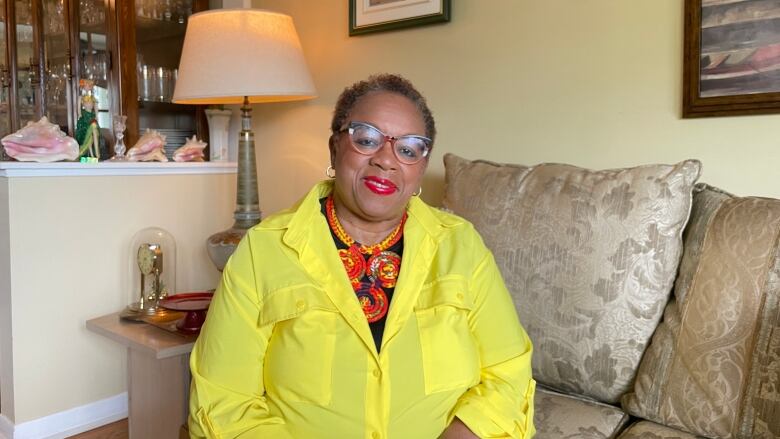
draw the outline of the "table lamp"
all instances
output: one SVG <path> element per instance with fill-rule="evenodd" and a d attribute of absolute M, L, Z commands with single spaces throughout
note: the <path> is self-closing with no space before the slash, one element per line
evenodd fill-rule
<path fill-rule="evenodd" d="M 257 182 L 254 137 L 251 127 L 251 104 L 256 103 L 293 101 L 314 98 L 316 92 L 304 58 L 301 46 L 291 17 L 280 13 L 254 9 L 221 9 L 196 13 L 189 18 L 184 41 L 173 102 L 184 104 L 241 104 L 241 130 L 239 135 L 236 209 L 234 213 L 235 222 L 231 228 L 210 236 L 207 241 L 209 256 L 220 271 L 247 230 L 261 220 Z"/>

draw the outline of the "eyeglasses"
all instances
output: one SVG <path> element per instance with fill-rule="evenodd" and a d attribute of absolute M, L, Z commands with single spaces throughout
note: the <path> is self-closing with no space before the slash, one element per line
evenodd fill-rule
<path fill-rule="evenodd" d="M 398 137 L 388 136 L 377 128 L 367 123 L 361 122 L 350 122 L 338 132 L 348 132 L 352 145 L 357 152 L 366 155 L 370 155 L 374 154 L 382 148 L 386 142 L 390 142 L 392 148 L 395 156 L 400 162 L 409 165 L 417 163 L 429 154 L 431 147 L 432 140 L 424 136 L 412 135 L 407 135 Z"/>

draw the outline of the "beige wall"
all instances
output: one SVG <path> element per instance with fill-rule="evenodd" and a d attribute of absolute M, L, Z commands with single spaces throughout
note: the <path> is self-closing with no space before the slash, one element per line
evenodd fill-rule
<path fill-rule="evenodd" d="M 289 13 L 294 19 L 320 96 L 316 100 L 294 104 L 272 104 L 255 107 L 254 125 L 258 146 L 261 201 L 266 211 L 286 207 L 321 177 L 328 163 L 327 142 L 329 121 L 336 96 L 345 86 L 374 72 L 398 72 L 410 78 L 426 95 L 437 119 L 439 133 L 422 198 L 438 204 L 443 186 L 442 154 L 449 151 L 466 157 L 528 164 L 553 161 L 595 168 L 621 167 L 654 162 L 674 162 L 691 157 L 703 161 L 703 180 L 735 193 L 780 197 L 780 144 L 776 134 L 780 115 L 681 120 L 681 95 L 683 0 L 452 0 L 452 21 L 445 24 L 348 38 L 348 2 L 341 0 L 254 0 L 254 6 Z"/>
<path fill-rule="evenodd" d="M 126 352 L 116 343 L 85 329 L 87 319 L 119 311 L 126 305 L 127 287 L 131 282 L 131 245 L 134 234 L 145 227 L 158 226 L 170 231 L 177 242 L 177 288 L 178 292 L 209 289 L 216 286 L 219 273 L 209 261 L 205 248 L 206 236 L 230 226 L 235 194 L 235 174 L 202 175 L 0 178 L 9 195 L 8 212 L 10 235 L 10 298 L 3 291 L 0 312 L 4 311 L 5 300 L 12 300 L 13 370 L 13 394 L 3 381 L 3 414 L 18 424 L 116 395 L 126 390 Z M 0 341 L 6 347 L 9 342 L 5 321 L 0 328 Z M 6 406 L 6 390 L 13 396 L 13 406 Z M 0 250 L 0 263 L 5 261 Z"/>
<path fill-rule="evenodd" d="M 0 414 L 10 413 L 14 412 L 13 399 L 13 388 L 10 384 L 13 379 L 13 365 L 12 346 L 10 342 L 12 333 L 11 328 L 11 295 L 10 248 L 9 217 L 8 202 L 9 196 L 7 179 L 0 178 Z"/>

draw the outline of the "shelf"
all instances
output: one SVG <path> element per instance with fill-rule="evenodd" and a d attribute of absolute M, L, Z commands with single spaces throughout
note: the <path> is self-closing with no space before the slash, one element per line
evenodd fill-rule
<path fill-rule="evenodd" d="M 169 21 L 157 20 L 140 16 L 136 17 L 137 31 L 136 36 L 138 43 L 167 39 L 179 39 L 183 40 L 186 28 L 186 21 L 182 25 L 176 21 Z"/>
<path fill-rule="evenodd" d="M 141 108 L 145 107 L 149 107 L 151 108 L 155 107 L 159 107 L 159 109 L 172 109 L 181 106 L 181 104 L 175 104 L 171 102 L 167 101 L 163 101 L 149 100 L 139 99 L 139 104 Z"/>
<path fill-rule="evenodd" d="M 153 111 L 167 111 L 180 112 L 193 112 L 193 106 L 184 104 L 177 104 L 170 102 L 163 101 L 159 101 L 139 100 L 139 109 L 145 109 Z"/>
<path fill-rule="evenodd" d="M 107 34 L 107 26 L 105 22 L 97 23 L 88 25 L 80 24 L 79 26 L 79 30 L 81 33 L 102 34 Z"/>
<path fill-rule="evenodd" d="M 0 162 L 0 177 L 51 177 L 74 176 L 128 176 L 206 174 L 233 174 L 237 172 L 237 162 L 188 162 L 184 163 L 174 162 L 101 162 L 93 164 L 74 162 L 64 162 L 44 163 L 8 161 L 10 162 Z"/>

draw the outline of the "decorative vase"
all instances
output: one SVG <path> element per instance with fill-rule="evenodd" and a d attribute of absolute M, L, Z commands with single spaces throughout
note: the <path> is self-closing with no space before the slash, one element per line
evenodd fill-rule
<path fill-rule="evenodd" d="M 228 148 L 229 142 L 228 130 L 232 111 L 228 109 L 206 109 L 205 112 L 207 119 L 209 130 L 210 156 L 210 161 L 225 161 L 229 160 Z"/>

